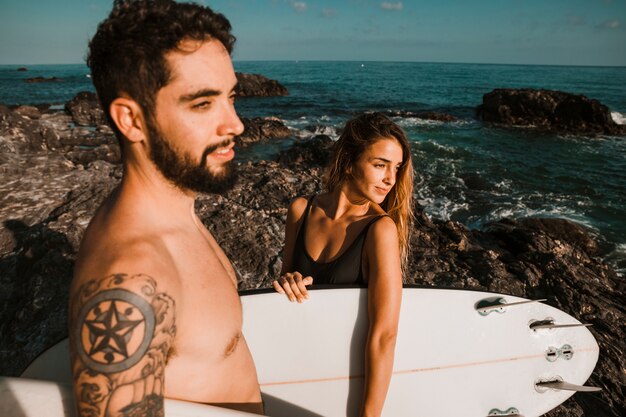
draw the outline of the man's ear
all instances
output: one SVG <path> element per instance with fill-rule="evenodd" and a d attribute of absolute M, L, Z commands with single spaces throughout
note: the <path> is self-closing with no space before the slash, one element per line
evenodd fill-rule
<path fill-rule="evenodd" d="M 111 118 L 121 133 L 131 142 L 136 143 L 144 140 L 147 136 L 143 122 L 143 113 L 139 105 L 134 100 L 120 97 L 114 100 L 110 106 L 110 112 Z"/>

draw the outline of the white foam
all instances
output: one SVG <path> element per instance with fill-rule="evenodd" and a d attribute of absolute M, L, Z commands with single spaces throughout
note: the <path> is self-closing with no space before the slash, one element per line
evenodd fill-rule
<path fill-rule="evenodd" d="M 625 125 L 626 123 L 626 115 L 623 114 L 618 112 L 611 112 L 611 116 L 613 120 L 616 124 L 623 125 Z"/>
<path fill-rule="evenodd" d="M 461 126 L 469 125 L 473 123 L 472 121 L 468 120 L 458 120 L 450 122 L 446 122 L 438 120 L 429 119 L 417 117 L 394 117 L 393 120 L 399 125 L 404 128 L 413 127 L 435 127 L 444 125 Z"/>

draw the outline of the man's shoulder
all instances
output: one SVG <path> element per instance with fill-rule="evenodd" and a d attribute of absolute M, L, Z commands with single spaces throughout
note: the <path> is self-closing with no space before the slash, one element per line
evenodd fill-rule
<path fill-rule="evenodd" d="M 164 244 L 157 239 L 153 240 L 142 239 L 133 241 L 119 242 L 93 250 L 89 253 L 81 253 L 75 271 L 72 287 L 71 296 L 80 298 L 70 300 L 74 302 L 79 301 L 87 293 L 94 293 L 100 291 L 105 291 L 114 287 L 133 292 L 143 293 L 149 286 L 160 292 L 166 291 L 175 295 L 179 286 L 179 279 L 178 272 L 171 255 Z"/>

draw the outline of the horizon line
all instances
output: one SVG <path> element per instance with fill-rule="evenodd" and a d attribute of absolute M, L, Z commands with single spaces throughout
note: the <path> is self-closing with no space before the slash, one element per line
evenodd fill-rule
<path fill-rule="evenodd" d="M 413 61 L 379 60 L 357 60 L 335 59 L 321 59 L 317 60 L 307 59 L 269 59 L 265 60 L 261 59 L 232 59 L 233 63 L 242 62 L 290 62 L 294 63 L 305 62 L 336 62 L 375 63 L 404 63 L 427 64 L 471 65 L 516 66 L 526 66 L 563 67 L 603 68 L 626 68 L 626 64 L 622 65 L 596 64 L 549 64 L 527 63 L 512 63 L 480 62 L 440 61 Z M 19 67 L 37 66 L 86 65 L 86 62 L 77 62 L 69 63 L 65 63 L 15 64 L 8 64 L 0 63 L 0 67 Z"/>

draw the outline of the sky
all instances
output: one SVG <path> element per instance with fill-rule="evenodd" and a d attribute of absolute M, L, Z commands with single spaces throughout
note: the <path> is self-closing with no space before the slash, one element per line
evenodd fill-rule
<path fill-rule="evenodd" d="M 557 65 L 626 66 L 626 0 L 387 0 L 198 0 L 229 17 L 237 40 L 233 60 L 324 60 L 440 62 Z M 0 0 L 0 65 L 68 64 L 84 62 L 88 41 L 95 32 L 98 22 L 106 17 L 112 5 L 112 0 Z"/>

